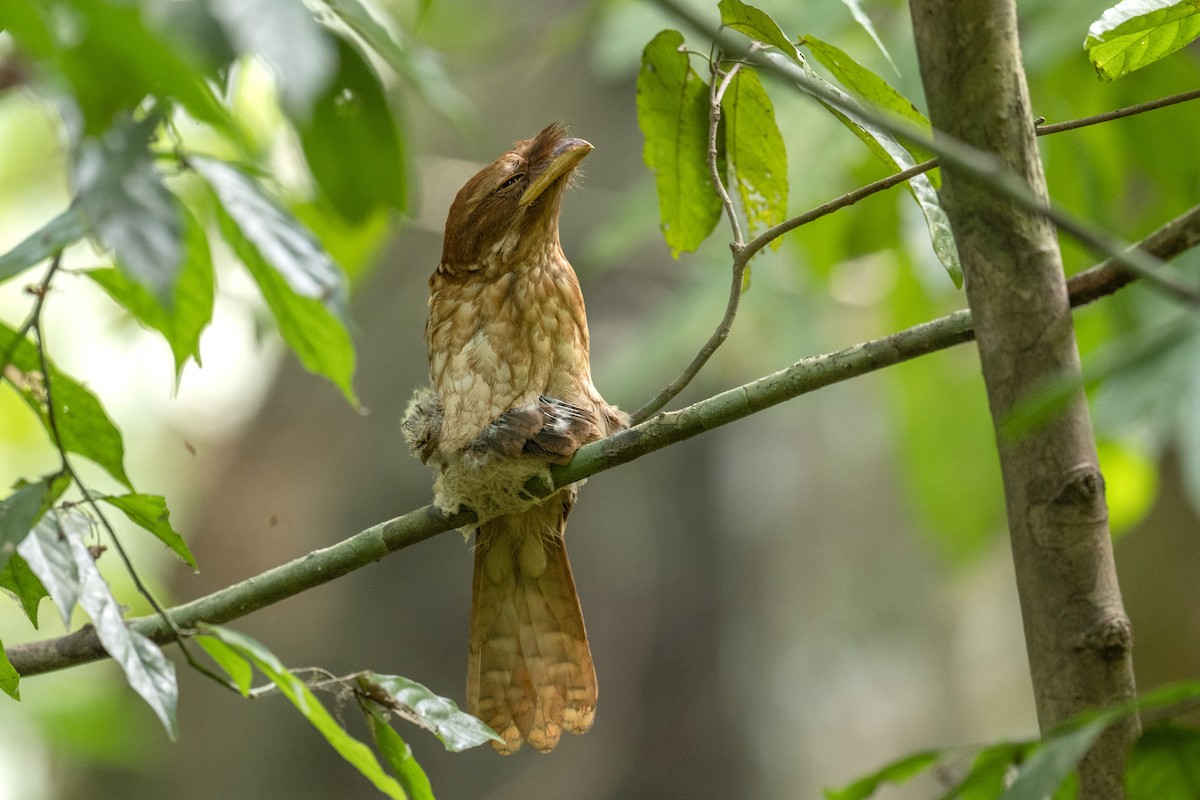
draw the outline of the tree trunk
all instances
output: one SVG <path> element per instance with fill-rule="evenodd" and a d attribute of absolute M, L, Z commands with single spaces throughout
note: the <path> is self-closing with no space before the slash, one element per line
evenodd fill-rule
<path fill-rule="evenodd" d="M 1079 360 L 1055 230 L 1045 217 L 1019 208 L 969 174 L 946 168 L 942 198 L 958 244 L 1001 461 L 1012 550 L 1039 723 L 1043 735 L 1084 709 L 1109 706 L 1134 696 L 1130 624 L 1122 606 L 1112 554 L 1102 476 L 1098 467 L 1088 408 L 1082 391 L 1046 425 L 1014 438 L 1003 435 L 1000 427 L 1017 402 L 1048 378 L 1079 374 Z M 1042 198 L 1047 197 L 1017 36 L 1015 8 L 1012 0 L 913 0 L 911 6 L 921 71 L 933 127 L 997 156 Z M 1131 718 L 1107 731 L 1080 766 L 1081 798 L 1123 797 L 1123 761 L 1140 725 Z"/>

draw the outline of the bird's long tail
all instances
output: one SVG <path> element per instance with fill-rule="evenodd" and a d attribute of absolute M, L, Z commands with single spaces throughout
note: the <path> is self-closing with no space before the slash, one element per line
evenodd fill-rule
<path fill-rule="evenodd" d="M 494 729 L 505 741 L 492 744 L 502 754 L 514 753 L 525 740 L 538 751 L 549 752 L 557 745 L 563 730 L 581 734 L 592 726 L 597 698 L 597 683 L 581 611 L 562 535 L 574 493 L 569 490 L 530 510 L 483 523 L 476 535 L 467 696 L 467 710 Z"/>

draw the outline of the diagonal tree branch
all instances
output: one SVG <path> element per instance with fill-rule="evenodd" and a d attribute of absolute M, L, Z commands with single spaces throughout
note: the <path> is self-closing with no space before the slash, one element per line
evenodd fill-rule
<path fill-rule="evenodd" d="M 961 310 L 879 339 L 868 341 L 829 354 L 807 357 L 786 368 L 676 411 L 665 413 L 625 431 L 581 448 L 569 464 L 550 470 L 556 485 L 563 486 L 818 389 L 974 339 L 970 311 Z M 471 524 L 476 517 L 468 510 L 450 516 L 429 505 L 380 523 L 327 548 L 317 550 L 201 598 L 167 609 L 166 613 L 180 630 L 189 631 L 202 622 L 218 624 L 233 620 L 333 580 L 443 532 Z M 23 677 L 70 667 L 107 657 L 91 625 L 62 637 L 8 647 L 8 659 Z M 1165 261 L 1200 244 L 1200 209 L 1199 205 L 1155 231 L 1138 245 L 1145 252 Z M 1113 293 L 1138 278 L 1111 259 L 1075 276 L 1067 283 L 1073 308 Z M 130 620 L 130 628 L 162 644 L 172 641 L 173 630 L 161 617 L 151 616 Z"/>

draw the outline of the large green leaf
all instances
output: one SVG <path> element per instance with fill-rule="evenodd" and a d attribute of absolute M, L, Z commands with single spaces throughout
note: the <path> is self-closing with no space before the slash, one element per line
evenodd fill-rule
<path fill-rule="evenodd" d="M 1194 800 L 1200 796 L 1200 729 L 1177 725 L 1160 725 L 1146 730 L 1134 745 L 1128 759 L 1125 776 L 1126 800 Z"/>
<path fill-rule="evenodd" d="M 662 231 L 674 257 L 685 251 L 695 250 L 712 231 L 720 217 L 721 207 L 707 165 L 709 126 L 709 95 L 707 85 L 691 67 L 687 53 L 681 50 L 685 40 L 680 32 L 664 29 L 645 47 L 637 82 L 637 102 L 638 122 L 645 140 L 642 158 L 655 175 L 660 207 Z"/>
<path fill-rule="evenodd" d="M 773 105 L 757 75 L 747 67 L 735 73 L 722 99 L 724 113 L 726 154 L 746 217 L 752 230 L 769 228 L 784 221 L 787 215 L 788 186 L 786 148 L 775 118 Z M 777 237 L 772 243 L 776 248 L 783 240 Z"/>
<path fill-rule="evenodd" d="M 214 302 L 214 275 L 210 251 L 204 230 L 187 209 L 180 206 L 184 227 L 183 250 L 184 260 L 175 285 L 173 300 L 168 310 L 154 295 L 116 269 L 106 268 L 88 270 L 84 273 L 94 281 L 116 302 L 123 307 L 142 324 L 161 333 L 165 338 L 173 354 L 177 382 L 189 358 L 200 364 L 200 336 L 211 320 Z"/>
<path fill-rule="evenodd" d="M 237 631 L 217 626 L 205 626 L 205 630 L 228 646 L 239 655 L 253 663 L 257 669 L 276 685 L 280 691 L 321 734 L 340 755 L 372 782 L 375 787 L 389 797 L 405 800 L 406 794 L 398 782 L 385 772 L 368 746 L 349 735 L 317 699 L 302 680 L 293 675 L 274 654 L 257 641 Z"/>
<path fill-rule="evenodd" d="M 194 569 L 198 568 L 196 562 L 184 539 L 171 525 L 165 499 L 161 496 L 138 494 L 128 494 L 120 496 L 108 496 L 101 498 L 107 503 L 122 511 L 131 521 L 148 531 L 160 540 L 182 560 Z"/>
<path fill-rule="evenodd" d="M 1088 56 L 1100 77 L 1110 81 L 1153 63 L 1183 47 L 1200 35 L 1200 3 L 1195 0 L 1124 0 L 1105 11 L 1089 28 L 1084 46 Z"/>
<path fill-rule="evenodd" d="M 193 117 L 227 131 L 235 129 L 228 114 L 204 79 L 201 62 L 209 57 L 194 58 L 194 51 L 168 29 L 160 30 L 148 25 L 143 15 L 143 4 L 101 0 L 70 0 L 60 4 L 51 4 L 46 12 L 47 27 L 56 37 L 58 67 L 73 87 L 72 96 L 83 112 L 85 132 L 96 136 L 109 127 L 118 113 L 133 111 L 147 95 L 175 99 L 182 103 Z"/>
<path fill-rule="evenodd" d="M 174 297 L 176 279 L 183 261 L 183 231 L 179 203 L 163 182 L 149 151 L 149 142 L 159 122 L 156 115 L 137 122 L 126 117 L 96 138 L 86 138 L 80 143 L 76 154 L 75 169 L 79 208 L 90 230 L 101 242 L 114 251 L 118 266 L 127 277 L 148 289 L 163 305 L 169 305 Z"/>
<path fill-rule="evenodd" d="M 377 748 L 412 800 L 434 800 L 431 784 L 424 771 L 413 756 L 411 749 L 398 733 L 390 725 L 385 711 L 377 704 L 368 700 L 364 704 L 366 718 Z"/>
<path fill-rule="evenodd" d="M 370 673 L 361 679 L 370 696 L 377 697 L 380 690 L 395 702 L 388 706 L 416 724 L 434 733 L 449 751 L 456 752 L 475 747 L 489 741 L 503 741 L 491 729 L 475 717 L 460 710 L 454 702 L 436 694 L 420 683 L 398 676 Z"/>
<path fill-rule="evenodd" d="M 88 230 L 78 205 L 72 205 L 41 228 L 26 238 L 11 250 L 0 257 L 0 281 L 6 280 L 41 262 L 50 258 L 68 246 L 82 239 Z"/>
<path fill-rule="evenodd" d="M 328 87 L 316 98 L 309 119 L 297 128 L 307 162 L 320 189 L 340 215 L 353 223 L 363 223 L 378 207 L 405 208 L 407 197 L 404 154 L 401 139 L 377 75 L 355 45 L 343 38 L 337 37 L 338 71 Z"/>
<path fill-rule="evenodd" d="M 208 158 L 192 158 L 191 163 L 208 182 L 217 200 L 217 219 L 223 236 L 254 278 L 278 324 L 281 335 L 307 369 L 331 379 L 354 405 L 358 403 L 351 386 L 356 356 L 345 322 L 346 278 L 312 234 L 278 204 L 266 195 L 252 179 L 228 164 Z"/>
<path fill-rule="evenodd" d="M 46 387 L 48 382 L 53 396 L 56 428 L 63 448 L 88 458 L 100 465 L 125 487 L 133 488 L 123 466 L 124 453 L 122 436 L 96 397 L 87 389 L 60 371 L 47 359 L 50 375 L 43 375 L 41 363 L 35 345 L 24 337 L 18 337 L 14 330 L 0 323 L 0 354 L 8 354 L 8 363 L 16 368 L 5 375 L 28 405 L 33 409 L 52 438 L 54 433 L 46 409 Z"/>

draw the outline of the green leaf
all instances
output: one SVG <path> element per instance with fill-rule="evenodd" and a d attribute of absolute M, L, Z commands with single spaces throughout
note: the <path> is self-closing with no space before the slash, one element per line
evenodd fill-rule
<path fill-rule="evenodd" d="M 400 137 L 378 77 L 356 46 L 339 36 L 337 40 L 338 72 L 326 90 L 316 98 L 308 122 L 299 126 L 298 131 L 307 162 L 319 187 L 336 211 L 348 221 L 361 224 L 379 207 L 405 209 L 407 198 L 404 154 Z"/>
<path fill-rule="evenodd" d="M 148 289 L 165 305 L 171 302 L 178 273 L 183 261 L 182 226 L 178 201 L 165 186 L 149 152 L 149 142 L 158 124 L 157 116 L 152 114 L 140 122 L 124 118 L 97 138 L 89 138 L 80 143 L 76 156 L 75 171 L 79 208 L 91 232 L 103 243 L 114 251 L 119 268 L 130 278 Z"/>
<path fill-rule="evenodd" d="M 722 100 L 725 117 L 725 140 L 727 156 L 742 205 L 751 230 L 769 228 L 784 221 L 787 216 L 788 185 L 786 148 L 776 122 L 773 105 L 757 75 L 747 67 L 735 72 Z M 777 248 L 783 240 L 777 237 L 771 244 Z"/>
<path fill-rule="evenodd" d="M 862 800 L 869 797 L 876 792 L 882 783 L 903 783 L 933 765 L 941 757 L 941 751 L 929 750 L 911 754 L 886 765 L 877 771 L 856 781 L 847 787 L 837 790 L 825 790 L 824 794 L 827 800 Z"/>
<path fill-rule="evenodd" d="M 425 773 L 413 756 L 411 749 L 398 733 L 389 724 L 386 713 L 377 703 L 367 700 L 362 702 L 368 724 L 377 748 L 412 800 L 434 800 L 432 788 Z"/>
<path fill-rule="evenodd" d="M 993 800 L 1003 791 L 1009 771 L 1016 765 L 1021 763 L 1030 752 L 1037 746 L 1037 742 L 1005 742 L 985 748 L 976 757 L 970 770 L 956 786 L 941 799 L 944 800 Z"/>
<path fill-rule="evenodd" d="M 351 386 L 356 356 L 345 322 L 346 281 L 344 275 L 313 235 L 261 190 L 254 181 L 230 165 L 207 158 L 195 158 L 190 161 L 211 186 L 217 199 L 217 218 L 223 236 L 254 278 L 275 318 L 284 339 L 307 369 L 331 379 L 354 405 L 358 403 Z"/>
<path fill-rule="evenodd" d="M 53 597 L 67 626 L 73 606 L 77 603 L 90 618 L 104 649 L 124 671 L 129 685 L 151 706 L 173 740 L 178 736 L 176 713 L 178 690 L 173 664 L 165 658 L 160 648 L 144 636 L 132 631 L 126 626 L 121 605 L 112 594 L 83 539 L 91 532 L 91 521 L 79 510 L 57 510 L 45 516 L 18 549 Z"/>
<path fill-rule="evenodd" d="M 84 219 L 77 205 L 73 205 L 0 257 L 0 281 L 6 280 L 22 272 L 26 269 L 50 258 L 60 251 L 83 238 L 87 229 Z"/>
<path fill-rule="evenodd" d="M 38 58 L 45 58 L 53 52 L 53 40 L 49 27 L 29 0 L 6 0 L 0 7 L 0 30 L 6 31 L 31 55 Z"/>
<path fill-rule="evenodd" d="M 157 30 L 150 27 L 142 14 L 142 4 L 95 1 L 71 3 L 69 9 L 54 6 L 50 29 L 57 37 L 57 60 L 59 68 L 73 87 L 72 95 L 84 114 L 84 133 L 96 136 L 109 127 L 117 114 L 134 110 L 147 95 L 179 100 L 194 118 L 228 132 L 234 131 L 236 126 L 203 77 L 203 66 L 186 43 L 186 34 L 177 38 L 170 29 Z"/>
<path fill-rule="evenodd" d="M 36 347 L 26 338 L 17 336 L 15 331 L 0 323 L 0 354 L 7 353 L 9 362 L 16 370 L 5 373 L 25 401 L 38 415 L 48 433 L 53 435 L 45 404 L 47 380 L 54 400 L 56 425 L 62 446 L 69 451 L 87 457 L 102 467 L 125 487 L 133 488 L 123 466 L 124 451 L 121 433 L 108 417 L 99 401 L 90 391 L 61 372 L 47 359 L 51 375 L 43 375 Z"/>
<path fill-rule="evenodd" d="M 322 735 L 339 754 L 373 783 L 375 787 L 388 796 L 400 800 L 405 800 L 406 795 L 399 783 L 385 772 L 368 746 L 350 736 L 316 698 L 302 680 L 293 675 L 273 654 L 257 641 L 239 632 L 218 626 L 205 626 L 204 630 L 226 644 L 236 653 L 252 662 L 281 692 Z"/>
<path fill-rule="evenodd" d="M 1084 46 L 1090 60 L 1102 79 L 1110 81 L 1155 62 L 1183 47 L 1200 35 L 1200 3 L 1195 0 L 1124 0 L 1105 11 L 1089 28 Z"/>
<path fill-rule="evenodd" d="M 1133 746 L 1126 766 L 1125 779 L 1127 800 L 1195 800 L 1200 794 L 1200 729 L 1175 725 L 1161 725 L 1147 729 Z"/>
<path fill-rule="evenodd" d="M 42 583 L 30 569 L 24 558 L 18 553 L 13 553 L 0 573 L 0 587 L 12 593 L 21 605 L 22 609 L 35 629 L 38 627 L 38 609 L 41 599 L 49 595 Z"/>
<path fill-rule="evenodd" d="M 434 733 L 449 751 L 457 752 L 483 744 L 489 741 L 503 741 L 491 729 L 475 717 L 460 710 L 454 702 L 433 692 L 421 684 L 403 677 L 370 673 L 360 680 L 372 688 L 383 692 L 395 701 L 393 709 L 414 723 Z M 370 696 L 376 696 L 376 692 L 370 691 Z"/>
<path fill-rule="evenodd" d="M 176 281 L 173 300 L 168 309 L 154 295 L 116 269 L 104 268 L 88 270 L 84 273 L 143 325 L 162 334 L 173 353 L 177 382 L 189 358 L 200 364 L 200 336 L 211 320 L 214 302 L 214 275 L 211 256 L 204 230 L 187 209 L 180 206 L 184 227 L 183 251 L 184 260 Z"/>
<path fill-rule="evenodd" d="M 863 8 L 860 0 L 842 0 L 843 4 L 847 6 L 856 22 L 867 32 L 894 71 L 899 72 L 889 52 L 883 43 L 869 17 Z"/>
<path fill-rule="evenodd" d="M 231 647 L 216 637 L 208 635 L 199 635 L 195 640 L 206 652 L 229 676 L 244 697 L 248 697 L 252 682 L 253 673 L 250 663 Z"/>
<path fill-rule="evenodd" d="M 165 499 L 161 496 L 140 494 L 128 494 L 120 496 L 106 496 L 101 499 L 120 510 L 133 522 L 154 535 L 193 569 L 197 569 L 197 565 L 191 552 L 183 538 L 171 525 Z"/>
<path fill-rule="evenodd" d="M 337 66 L 335 49 L 327 31 L 317 23 L 304 4 L 290 0 L 213 0 L 210 5 L 213 14 L 236 49 L 242 52 L 257 54 L 272 68 L 278 83 L 281 105 L 292 122 L 302 123 L 308 118 L 315 100 L 327 88 Z"/>
<path fill-rule="evenodd" d="M 912 103 L 880 76 L 859 64 L 840 48 L 807 34 L 800 39 L 800 44 L 806 46 L 816 59 L 831 72 L 838 81 L 859 99 L 868 103 L 882 112 L 892 114 L 909 123 L 922 132 L 930 134 L 932 130 L 931 123 Z M 916 162 L 921 162 L 934 157 L 930 151 L 905 143 Z"/>
<path fill-rule="evenodd" d="M 681 50 L 685 40 L 678 31 L 666 30 L 659 33 L 644 49 L 637 84 L 638 123 L 645 139 L 643 157 L 648 167 L 655 173 L 663 234 L 674 258 L 682 252 L 695 250 L 713 230 L 720 216 L 721 208 L 707 165 L 709 118 L 709 97 L 707 85 L 691 67 L 688 55 Z"/>
<path fill-rule="evenodd" d="M 1098 716 L 1088 723 L 1054 736 L 1033 752 L 1020 768 L 1013 782 L 999 800 L 1041 800 L 1054 794 L 1088 751 L 1097 738 L 1114 719 L 1112 711 Z"/>
<path fill-rule="evenodd" d="M 739 32 L 754 40 L 779 49 L 791 59 L 795 61 L 796 50 L 791 41 L 770 16 L 756 7 L 748 5 L 738 0 L 720 0 L 719 7 L 722 25 Z"/>
<path fill-rule="evenodd" d="M 20 676 L 10 662 L 4 650 L 2 641 L 0 641 L 0 690 L 15 700 L 20 700 L 19 685 Z"/>
<path fill-rule="evenodd" d="M 16 547 L 29 534 L 37 520 L 43 512 L 43 502 L 47 493 L 47 485 L 41 481 L 20 487 L 11 495 L 0 501 L 0 568 L 6 565 L 9 558 L 16 553 Z"/>

